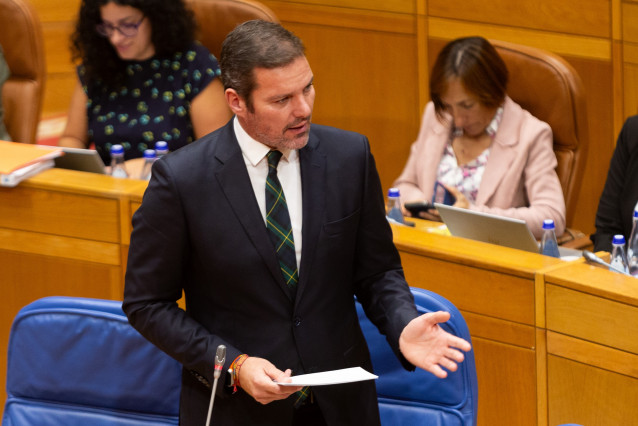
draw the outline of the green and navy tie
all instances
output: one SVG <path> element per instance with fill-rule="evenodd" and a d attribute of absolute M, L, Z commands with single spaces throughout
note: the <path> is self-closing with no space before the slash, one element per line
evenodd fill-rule
<path fill-rule="evenodd" d="M 267 154 L 268 168 L 268 173 L 265 192 L 266 198 L 266 222 L 270 238 L 276 250 L 281 270 L 285 281 L 294 294 L 298 280 L 298 272 L 292 227 L 289 213 L 284 193 L 277 175 L 277 166 L 282 155 L 280 151 L 273 150 Z"/>
<path fill-rule="evenodd" d="M 282 155 L 281 151 L 272 150 L 267 154 L 268 168 L 268 175 L 266 181 L 266 220 L 270 238 L 276 250 L 283 276 L 294 298 L 298 279 L 298 272 L 292 227 L 289 213 L 283 189 L 277 176 L 277 167 Z M 306 399 L 311 391 L 305 386 L 301 391 L 295 392 L 295 407 L 300 406 Z"/>

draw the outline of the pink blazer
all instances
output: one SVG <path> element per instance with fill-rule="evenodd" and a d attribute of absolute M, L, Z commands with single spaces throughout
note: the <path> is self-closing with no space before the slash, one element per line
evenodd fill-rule
<path fill-rule="evenodd" d="M 476 203 L 471 205 L 469 209 L 525 220 L 536 238 L 542 237 L 542 223 L 544 219 L 554 219 L 557 237 L 565 230 L 565 204 L 561 186 L 555 171 L 557 162 L 553 149 L 552 132 L 548 124 L 537 119 L 506 96 L 503 114 L 479 188 Z M 450 133 L 450 123 L 438 121 L 432 101 L 426 107 L 418 137 L 411 147 L 411 154 L 402 173 L 393 185 L 400 189 L 403 202 L 422 200 L 431 200 L 438 166 Z"/>

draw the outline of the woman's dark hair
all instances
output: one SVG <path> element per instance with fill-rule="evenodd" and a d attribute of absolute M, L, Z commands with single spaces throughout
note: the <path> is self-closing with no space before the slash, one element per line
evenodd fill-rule
<path fill-rule="evenodd" d="M 439 54 L 432 70 L 430 80 L 430 93 L 437 115 L 441 117 L 445 108 L 440 97 L 447 91 L 449 80 L 454 77 L 459 78 L 465 89 L 476 97 L 486 107 L 495 108 L 501 105 L 505 98 L 508 79 L 508 71 L 506 65 L 493 46 L 485 39 L 481 37 L 468 37 L 454 40 L 447 44 Z"/>
<path fill-rule="evenodd" d="M 96 26 L 102 22 L 100 8 L 109 3 L 136 8 L 142 12 L 146 20 L 151 24 L 152 32 L 151 38 L 157 57 L 169 57 L 176 52 L 186 49 L 194 39 L 195 31 L 195 21 L 192 11 L 186 8 L 183 0 L 82 0 L 75 30 L 71 38 L 71 45 L 72 57 L 74 61 L 81 61 L 86 71 L 86 81 L 90 84 L 100 81 L 107 87 L 116 87 L 123 82 L 126 64 L 119 56 L 107 38 L 100 35 L 96 32 Z"/>

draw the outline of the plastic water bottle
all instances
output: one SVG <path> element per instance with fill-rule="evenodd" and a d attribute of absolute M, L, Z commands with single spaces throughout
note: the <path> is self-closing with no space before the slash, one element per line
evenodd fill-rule
<path fill-rule="evenodd" d="M 123 146 L 119 144 L 115 144 L 111 146 L 111 176 L 118 178 L 128 178 L 128 173 L 125 166 L 124 159 L 124 153 Z"/>
<path fill-rule="evenodd" d="M 627 260 L 625 253 L 625 240 L 623 235 L 618 234 L 613 236 L 612 243 L 612 249 L 611 260 L 610 264 L 617 269 L 615 270 L 610 267 L 610 271 L 617 272 L 617 270 L 621 270 L 628 273 Z"/>
<path fill-rule="evenodd" d="M 386 207 L 386 213 L 387 217 L 399 223 L 404 223 L 404 219 L 401 208 L 400 201 L 400 192 L 398 188 L 390 188 L 388 192 L 387 202 Z"/>
<path fill-rule="evenodd" d="M 629 239 L 627 243 L 627 256 L 629 273 L 634 277 L 638 277 L 638 224 L 638 204 L 633 213 L 633 221 L 632 230 Z"/>
<path fill-rule="evenodd" d="M 140 179 L 145 180 L 150 180 L 152 167 L 153 164 L 157 158 L 155 150 L 151 149 L 144 150 L 144 164 L 140 175 Z"/>
<path fill-rule="evenodd" d="M 547 219 L 543 221 L 543 236 L 542 234 L 540 253 L 544 255 L 553 257 L 560 258 L 557 241 L 555 233 L 555 225 L 553 219 Z"/>
<path fill-rule="evenodd" d="M 158 159 L 165 155 L 169 153 L 168 143 L 165 141 L 156 141 L 155 146 L 156 158 Z"/>

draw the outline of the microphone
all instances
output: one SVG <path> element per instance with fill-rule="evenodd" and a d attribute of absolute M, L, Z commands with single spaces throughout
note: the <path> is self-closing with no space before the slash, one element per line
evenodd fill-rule
<path fill-rule="evenodd" d="M 216 352 L 215 361 L 215 366 L 214 377 L 215 379 L 219 379 L 225 361 L 226 353 L 226 349 L 225 345 L 219 345 Z"/>
<path fill-rule="evenodd" d="M 206 426 L 210 426 L 210 423 L 216 390 L 219 377 L 220 379 L 222 369 L 225 361 L 226 353 L 226 348 L 223 344 L 218 346 L 215 357 L 214 379 L 208 412 Z"/>
<path fill-rule="evenodd" d="M 625 275 L 632 276 L 626 272 L 625 271 L 610 264 L 606 262 L 595 254 L 587 250 L 583 250 L 582 254 L 584 258 L 588 261 L 602 265 L 607 267 L 616 272 L 618 272 Z"/>

